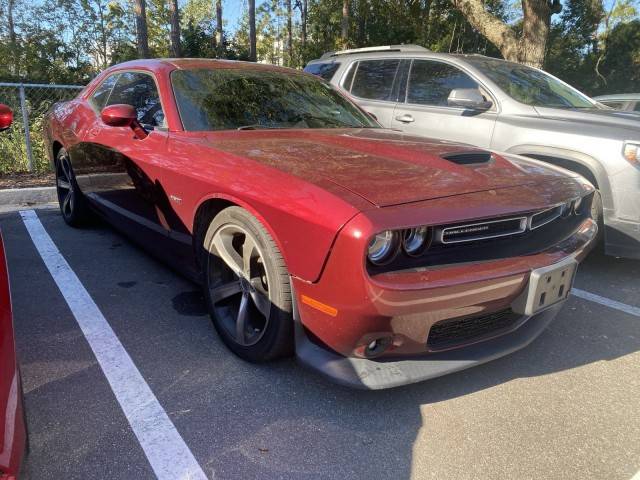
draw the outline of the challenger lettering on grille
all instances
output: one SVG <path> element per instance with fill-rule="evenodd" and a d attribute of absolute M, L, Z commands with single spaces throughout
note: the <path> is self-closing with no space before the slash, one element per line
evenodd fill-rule
<path fill-rule="evenodd" d="M 481 226 L 468 227 L 449 230 L 447 232 L 448 235 L 453 235 L 465 233 L 469 233 L 480 232 L 484 231 L 489 230 L 490 227 L 487 225 L 479 225 Z"/>

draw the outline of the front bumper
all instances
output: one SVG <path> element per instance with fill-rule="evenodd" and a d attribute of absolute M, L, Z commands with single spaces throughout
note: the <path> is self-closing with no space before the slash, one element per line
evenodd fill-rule
<path fill-rule="evenodd" d="M 544 252 L 526 256 L 468 264 L 459 264 L 433 269 L 422 269 L 369 276 L 354 262 L 349 262 L 358 247 L 353 240 L 361 226 L 356 223 L 349 226 L 346 232 L 338 238 L 320 281 L 314 285 L 295 278 L 293 284 L 296 295 L 296 353 L 301 362 L 345 385 L 371 389 L 387 388 L 432 378 L 492 360 L 523 347 L 539 335 L 561 308 L 562 302 L 530 317 L 522 316 L 508 328 L 443 349 L 431 348 L 428 341 L 432 325 L 444 320 L 472 317 L 510 309 L 522 295 L 528 284 L 531 271 L 561 262 L 569 257 L 579 261 L 591 250 L 597 231 L 596 223 L 588 217 L 572 235 Z M 374 340 L 385 337 L 392 339 L 392 347 L 375 359 L 366 354 L 365 346 Z M 309 304 L 309 297 L 330 306 L 331 310 L 322 311 Z"/>
<path fill-rule="evenodd" d="M 525 347 L 541 334 L 546 327 L 556 316 L 564 303 L 559 303 L 542 312 L 527 319 L 515 331 L 495 338 L 459 349 L 446 351 L 413 358 L 377 360 L 341 356 L 314 342 L 307 336 L 299 322 L 296 322 L 296 353 L 300 362 L 328 377 L 334 382 L 350 387 L 371 390 L 390 388 L 431 379 L 488 362 L 501 357 Z"/>

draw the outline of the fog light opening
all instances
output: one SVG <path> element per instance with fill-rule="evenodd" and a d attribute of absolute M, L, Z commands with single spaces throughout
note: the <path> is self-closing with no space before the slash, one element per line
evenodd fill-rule
<path fill-rule="evenodd" d="M 365 348 L 363 353 L 366 358 L 373 358 L 379 356 L 385 352 L 392 344 L 392 337 L 383 337 L 376 339 L 372 340 Z"/>

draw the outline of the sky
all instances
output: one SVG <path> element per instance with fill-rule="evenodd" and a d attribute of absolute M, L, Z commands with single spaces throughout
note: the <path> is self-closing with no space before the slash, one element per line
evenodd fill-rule
<path fill-rule="evenodd" d="M 248 11 L 248 5 L 247 0 L 223 0 L 223 18 L 226 17 L 227 27 L 230 30 L 236 32 L 238 24 L 244 12 Z M 256 8 L 263 3 L 266 0 L 256 0 Z"/>

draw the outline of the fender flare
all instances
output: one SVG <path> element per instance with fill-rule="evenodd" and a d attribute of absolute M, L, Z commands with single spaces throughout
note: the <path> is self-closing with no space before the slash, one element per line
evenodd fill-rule
<path fill-rule="evenodd" d="M 614 210 L 613 197 L 609 180 L 607 173 L 598 160 L 585 153 L 562 148 L 540 145 L 525 144 L 512 147 L 506 151 L 510 153 L 529 157 L 561 167 L 579 173 L 575 167 L 576 165 L 590 173 L 593 178 L 597 183 L 596 187 L 600 192 L 604 210 Z"/>

